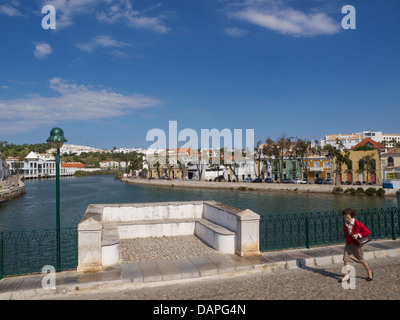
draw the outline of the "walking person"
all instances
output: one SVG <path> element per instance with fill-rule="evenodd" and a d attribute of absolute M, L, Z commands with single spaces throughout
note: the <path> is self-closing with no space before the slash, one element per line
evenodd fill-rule
<path fill-rule="evenodd" d="M 345 276 L 338 282 L 350 281 L 350 276 L 349 263 L 352 262 L 361 263 L 364 267 L 368 274 L 367 281 L 373 281 L 373 273 L 370 269 L 367 263 L 364 259 L 363 247 L 358 245 L 355 240 L 355 239 L 367 236 L 371 234 L 367 227 L 365 227 L 362 223 L 355 219 L 356 214 L 355 211 L 349 208 L 343 210 L 342 214 L 345 220 L 344 226 L 344 230 L 346 241 L 343 258 L 344 266 L 347 266 L 347 270 Z"/>

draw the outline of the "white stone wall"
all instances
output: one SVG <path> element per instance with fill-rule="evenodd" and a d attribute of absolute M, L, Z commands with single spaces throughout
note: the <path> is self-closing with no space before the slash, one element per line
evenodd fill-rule
<path fill-rule="evenodd" d="M 78 227 L 78 272 L 100 270 L 105 266 L 117 263 L 119 258 L 119 240 L 143 237 L 151 237 L 195 235 L 215 249 L 225 253 L 235 253 L 241 256 L 259 254 L 259 216 L 250 210 L 243 210 L 225 205 L 215 201 L 197 201 L 191 202 L 140 203 L 128 204 L 89 205 Z"/>

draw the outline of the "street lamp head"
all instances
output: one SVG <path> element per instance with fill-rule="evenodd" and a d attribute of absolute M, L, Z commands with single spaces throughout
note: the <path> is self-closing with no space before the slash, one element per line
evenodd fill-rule
<path fill-rule="evenodd" d="M 67 142 L 67 140 L 64 136 L 64 134 L 63 129 L 55 127 L 57 128 L 53 128 L 50 133 L 50 137 L 47 140 L 48 144 L 53 148 L 59 149 L 63 146 L 64 142 Z"/>

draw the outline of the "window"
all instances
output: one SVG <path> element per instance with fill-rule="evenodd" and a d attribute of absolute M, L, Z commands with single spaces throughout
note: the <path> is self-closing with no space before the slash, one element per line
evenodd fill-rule
<path fill-rule="evenodd" d="M 315 160 L 314 165 L 315 168 L 319 168 L 320 166 L 319 162 L 317 160 L 316 162 Z"/>
<path fill-rule="evenodd" d="M 364 162 L 361 158 L 358 163 L 359 167 L 359 170 L 364 170 Z"/>
<path fill-rule="evenodd" d="M 323 164 L 323 168 L 326 169 L 330 169 L 331 167 L 331 162 L 329 161 L 324 161 Z"/>
<path fill-rule="evenodd" d="M 389 157 L 388 160 L 388 167 L 393 167 L 394 165 L 394 158 L 393 157 Z"/>

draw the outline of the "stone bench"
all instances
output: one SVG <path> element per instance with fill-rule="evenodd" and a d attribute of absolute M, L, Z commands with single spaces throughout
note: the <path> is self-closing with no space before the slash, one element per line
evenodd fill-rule
<path fill-rule="evenodd" d="M 241 256 L 259 254 L 259 216 L 250 210 L 242 210 L 228 206 L 215 201 L 199 201 L 193 202 L 144 203 L 134 204 L 89 205 L 87 210 L 78 227 L 78 272 L 100 270 L 104 267 L 117 263 L 119 259 L 119 239 L 128 239 L 144 237 L 152 237 L 194 235 L 218 251 L 225 253 L 235 253 Z"/>

